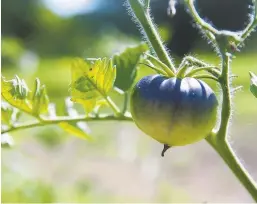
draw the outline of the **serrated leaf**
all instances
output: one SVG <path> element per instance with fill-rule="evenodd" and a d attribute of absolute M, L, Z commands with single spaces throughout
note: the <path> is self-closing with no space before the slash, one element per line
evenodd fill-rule
<path fill-rule="evenodd" d="M 13 139 L 9 134 L 5 133 L 6 134 L 1 134 L 1 147 L 4 148 L 8 148 L 6 147 L 10 148 L 9 147 L 13 146 L 14 142 Z"/>
<path fill-rule="evenodd" d="M 9 104 L 3 101 L 1 101 L 1 121 L 5 124 L 9 126 L 13 125 L 18 119 L 20 115 L 20 113 L 17 109 L 13 107 Z"/>
<path fill-rule="evenodd" d="M 251 81 L 250 90 L 255 97 L 257 98 L 257 77 L 254 73 L 250 72 L 249 71 Z"/>
<path fill-rule="evenodd" d="M 48 95 L 47 95 L 45 86 L 40 84 L 40 80 L 37 78 L 35 81 L 35 87 L 33 92 L 32 101 L 32 110 L 33 114 L 38 115 L 42 113 L 44 113 L 48 111 L 49 100 Z"/>
<path fill-rule="evenodd" d="M 126 91 L 131 87 L 135 80 L 137 73 L 137 66 L 139 61 L 142 54 L 148 50 L 148 48 L 146 44 L 141 44 L 135 47 L 128 48 L 124 51 L 122 53 L 118 54 L 113 57 L 113 64 L 116 65 L 117 71 L 117 76 L 114 85 L 125 92 Z"/>
<path fill-rule="evenodd" d="M 29 90 L 24 80 L 22 80 L 17 76 L 15 76 L 15 78 L 11 80 L 5 80 L 4 76 L 3 78 L 2 76 L 1 84 L 2 88 L 1 89 L 1 93 L 4 99 L 13 106 L 17 108 L 26 112 L 30 113 L 32 112 L 32 108 L 31 103 L 28 99 Z"/>
<path fill-rule="evenodd" d="M 59 126 L 64 129 L 64 130 L 70 134 L 78 137 L 83 139 L 92 140 L 92 138 L 89 134 L 90 131 L 88 126 L 86 122 L 81 121 L 79 122 L 65 122 L 59 123 Z M 65 102 L 66 110 L 65 109 L 66 114 L 74 118 L 78 116 L 78 112 L 73 108 L 73 104 L 70 100 L 70 98 L 66 98 Z"/>
<path fill-rule="evenodd" d="M 83 104 L 86 108 L 88 112 L 92 111 L 95 105 L 98 98 L 107 96 L 107 94 L 113 86 L 116 76 L 116 69 L 113 65 L 111 59 L 106 59 L 106 58 L 94 60 L 85 60 L 78 58 L 72 63 L 72 70 L 71 68 L 72 76 L 72 81 L 70 86 L 71 90 L 71 101 Z"/>

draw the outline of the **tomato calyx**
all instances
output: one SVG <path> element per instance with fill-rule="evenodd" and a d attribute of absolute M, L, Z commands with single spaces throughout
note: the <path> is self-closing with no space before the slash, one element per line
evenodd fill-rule
<path fill-rule="evenodd" d="M 203 78 L 208 79 L 215 80 L 213 81 L 219 82 L 219 78 L 221 74 L 221 72 L 219 68 L 213 65 L 210 65 L 199 60 L 191 56 L 186 56 L 181 62 L 179 66 L 175 72 L 169 67 L 158 59 L 153 56 L 149 54 L 145 54 L 145 63 L 141 63 L 157 72 L 159 74 L 166 76 L 170 78 L 177 77 L 175 78 L 182 79 L 188 77 L 190 77 L 198 79 L 203 79 Z M 202 72 L 208 72 L 205 74 L 198 74 Z"/>

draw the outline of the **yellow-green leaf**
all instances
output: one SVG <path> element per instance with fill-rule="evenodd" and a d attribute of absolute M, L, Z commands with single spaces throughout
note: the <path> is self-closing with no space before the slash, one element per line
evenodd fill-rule
<path fill-rule="evenodd" d="M 87 133 L 85 128 L 81 129 L 83 127 L 81 124 L 80 128 L 78 125 L 81 123 L 75 124 L 66 122 L 63 122 L 59 123 L 59 126 L 63 128 L 64 130 L 70 134 L 78 137 L 82 139 L 92 140 L 92 137 Z"/>
<path fill-rule="evenodd" d="M 78 137 L 83 139 L 92 140 L 92 138 L 89 134 L 90 130 L 86 122 L 82 121 L 78 122 L 63 122 L 58 125 L 70 134 Z M 67 115 L 73 118 L 73 117 L 75 118 L 79 115 L 77 111 L 73 106 L 73 104 L 70 100 L 70 98 L 66 98 L 65 101 L 65 115 Z"/>
<path fill-rule="evenodd" d="M 31 102 L 28 98 L 29 90 L 24 80 L 22 80 L 17 76 L 15 76 L 15 78 L 11 80 L 6 80 L 4 79 L 6 78 L 2 77 L 1 84 L 1 93 L 4 99 L 13 106 L 17 108 L 26 112 L 31 113 L 32 111 L 32 107 Z"/>
<path fill-rule="evenodd" d="M 95 105 L 97 100 L 101 97 L 105 98 L 108 93 L 113 86 L 116 76 L 116 69 L 112 63 L 112 59 L 102 58 L 104 59 L 88 60 L 84 60 L 77 57 L 72 64 L 71 70 L 72 74 L 72 81 L 70 86 L 71 92 L 71 101 L 83 104 L 86 108 L 88 112 L 92 111 Z"/>
<path fill-rule="evenodd" d="M 105 100 L 98 100 L 96 103 L 95 108 L 94 106 L 94 111 L 92 111 L 96 114 L 100 113 L 99 112 L 99 109 L 103 106 L 108 106 L 109 105 L 107 101 Z"/>

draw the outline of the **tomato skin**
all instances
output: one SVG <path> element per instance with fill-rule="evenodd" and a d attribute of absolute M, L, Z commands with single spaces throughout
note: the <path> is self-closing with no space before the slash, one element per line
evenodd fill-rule
<path fill-rule="evenodd" d="M 160 75 L 151 75 L 143 78 L 136 84 L 132 92 L 131 99 L 131 114 L 137 126 L 148 135 L 162 143 L 171 146 L 182 146 L 196 142 L 206 137 L 214 127 L 216 123 L 216 119 L 218 103 L 217 99 L 212 89 L 204 82 L 198 79 L 192 78 L 185 78 L 181 79 L 177 78 L 170 78 Z"/>

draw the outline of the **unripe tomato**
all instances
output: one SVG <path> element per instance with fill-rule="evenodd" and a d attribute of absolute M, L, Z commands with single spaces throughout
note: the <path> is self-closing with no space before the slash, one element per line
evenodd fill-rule
<path fill-rule="evenodd" d="M 159 75 L 151 75 L 143 78 L 136 84 L 132 92 L 131 99 L 131 114 L 137 126 L 144 132 L 161 143 L 171 146 L 180 146 L 190 144 L 198 141 L 206 137 L 210 132 L 216 123 L 216 117 L 218 102 L 213 90 L 204 82 L 198 79 L 188 77 L 183 79 L 175 78 L 169 78 Z"/>

